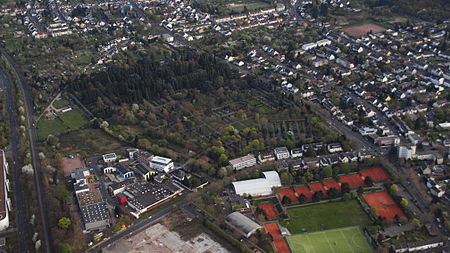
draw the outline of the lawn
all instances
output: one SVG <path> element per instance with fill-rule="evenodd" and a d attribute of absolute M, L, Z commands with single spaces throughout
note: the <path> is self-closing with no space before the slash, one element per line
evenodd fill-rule
<path fill-rule="evenodd" d="M 55 136 L 65 133 L 72 130 L 76 130 L 89 123 L 88 119 L 84 115 L 80 110 L 76 109 L 65 113 L 59 114 L 59 117 L 51 120 L 42 119 L 38 122 L 38 126 L 37 130 L 38 140 L 46 140 L 47 136 L 51 134 Z"/>
<path fill-rule="evenodd" d="M 287 240 L 292 252 L 311 253 L 368 253 L 373 252 L 373 249 L 367 240 L 359 227 L 348 227 L 345 228 L 329 230 L 318 232 L 294 235 L 287 237 Z"/>
<path fill-rule="evenodd" d="M 336 228 L 361 225 L 361 226 L 365 226 L 371 223 L 369 216 L 364 211 L 356 199 L 347 201 L 332 202 L 321 204 L 316 204 L 307 206 L 288 208 L 287 212 L 290 219 L 282 225 L 287 227 L 292 234 L 325 230 Z"/>
<path fill-rule="evenodd" d="M 38 124 L 37 133 L 39 141 L 40 140 L 44 140 L 48 137 L 47 136 L 51 134 L 56 136 L 69 130 L 69 127 L 65 125 L 63 121 L 59 118 L 55 118 L 57 119 L 49 120 L 40 120 Z"/>
<path fill-rule="evenodd" d="M 63 99 L 58 99 L 60 100 L 55 100 L 52 105 L 57 109 L 60 109 L 64 107 L 69 105 L 69 102 L 67 100 Z"/>
<path fill-rule="evenodd" d="M 77 129 L 89 123 L 88 119 L 85 116 L 80 110 L 76 109 L 75 109 L 68 112 L 62 114 L 60 117 L 63 121 L 65 125 L 66 125 L 71 129 Z"/>

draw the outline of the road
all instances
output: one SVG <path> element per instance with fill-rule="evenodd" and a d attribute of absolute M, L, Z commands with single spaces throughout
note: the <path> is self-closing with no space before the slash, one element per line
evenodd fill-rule
<path fill-rule="evenodd" d="M 16 103 L 12 83 L 2 69 L 0 69 L 0 87 L 3 86 L 5 91 L 7 114 L 8 112 L 9 130 L 10 130 L 9 137 L 10 144 L 9 149 L 11 153 L 12 163 L 10 163 L 10 170 L 13 170 L 14 193 L 15 205 L 15 218 L 18 238 L 22 238 L 23 243 L 19 243 L 18 246 L 19 252 L 29 252 L 31 247 L 31 243 L 30 230 L 28 222 L 29 218 L 24 200 L 24 194 L 22 190 L 22 183 L 20 179 L 22 173 L 20 165 L 22 162 L 19 156 L 19 142 L 20 144 L 18 129 L 18 124 L 16 114 Z"/>
<path fill-rule="evenodd" d="M 6 53 L 4 49 L 0 47 L 0 52 L 8 62 L 19 84 L 19 88 L 22 94 L 23 94 L 26 123 L 28 134 L 32 163 L 34 170 L 34 181 L 35 185 L 39 211 L 39 215 L 41 219 L 42 233 L 40 236 L 44 252 L 50 253 L 54 252 L 53 241 L 49 224 L 48 213 L 45 196 L 45 192 L 43 188 L 42 179 L 42 171 L 39 163 L 37 150 L 36 147 L 36 130 L 34 126 L 32 100 L 28 86 L 22 73 L 14 59 Z"/>

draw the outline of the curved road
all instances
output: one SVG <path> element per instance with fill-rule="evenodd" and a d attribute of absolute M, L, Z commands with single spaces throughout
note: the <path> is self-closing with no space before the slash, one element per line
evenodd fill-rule
<path fill-rule="evenodd" d="M 12 84 L 5 72 L 0 68 L 0 84 L 4 86 L 6 101 L 10 133 L 9 134 L 9 140 L 10 144 L 9 149 L 11 153 L 12 162 L 9 168 L 13 170 L 14 193 L 15 201 L 15 208 L 16 216 L 15 216 L 17 232 L 17 237 L 22 239 L 22 243 L 18 244 L 19 252 L 29 252 L 31 242 L 29 234 L 29 226 L 26 206 L 24 200 L 24 195 L 22 189 L 22 184 L 20 180 L 21 176 L 21 168 L 20 166 L 21 162 L 18 154 L 19 144 L 18 124 L 16 114 L 16 104 Z"/>
<path fill-rule="evenodd" d="M 12 57 L 7 54 L 3 48 L 0 48 L 0 53 L 2 54 L 14 73 L 16 79 L 19 83 L 19 87 L 24 97 L 24 105 L 26 120 L 26 124 L 28 132 L 32 162 L 32 165 L 34 169 L 34 178 L 38 202 L 39 212 L 41 219 L 42 230 L 43 234 L 40 235 L 44 252 L 49 253 L 55 252 L 54 250 L 51 231 L 48 220 L 48 215 L 45 195 L 41 178 L 42 178 L 42 170 L 40 169 L 36 145 L 36 132 L 33 120 L 33 110 L 32 101 L 29 89 L 24 77 L 17 64 Z M 23 222 L 28 221 L 25 218 L 25 221 L 20 221 Z"/>

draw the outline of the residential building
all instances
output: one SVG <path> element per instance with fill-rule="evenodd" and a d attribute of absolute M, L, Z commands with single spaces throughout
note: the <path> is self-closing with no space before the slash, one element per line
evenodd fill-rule
<path fill-rule="evenodd" d="M 248 154 L 248 155 L 231 160 L 229 162 L 233 169 L 238 170 L 256 165 L 256 159 L 254 155 L 250 154 Z"/>
<path fill-rule="evenodd" d="M 398 243 L 391 246 L 391 250 L 395 253 L 412 252 L 423 251 L 439 247 L 444 246 L 444 242 L 442 238 L 438 237 L 433 237 L 428 239 L 419 241 L 412 242 Z"/>
<path fill-rule="evenodd" d="M 273 153 L 261 154 L 261 152 L 258 156 L 258 160 L 260 163 L 264 163 L 270 161 L 274 161 L 275 159 L 275 157 Z"/>
<path fill-rule="evenodd" d="M 276 160 L 287 159 L 291 156 L 290 155 L 289 150 L 285 147 L 278 147 L 274 149 L 274 151 L 275 157 L 278 159 Z"/>
<path fill-rule="evenodd" d="M 327 147 L 328 152 L 333 153 L 342 152 L 343 150 L 342 145 L 339 143 L 330 143 L 332 144 L 328 144 Z"/>
<path fill-rule="evenodd" d="M 407 160 L 409 160 L 416 156 L 416 146 L 414 145 L 409 146 L 403 145 L 398 147 L 398 157 Z"/>
<path fill-rule="evenodd" d="M 303 152 L 301 148 L 295 148 L 291 150 L 291 157 L 294 158 L 298 158 L 303 156 Z"/>

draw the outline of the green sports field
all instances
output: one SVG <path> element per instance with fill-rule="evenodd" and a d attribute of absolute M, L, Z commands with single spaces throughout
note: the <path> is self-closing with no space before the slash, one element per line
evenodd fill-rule
<path fill-rule="evenodd" d="M 307 206 L 288 208 L 287 213 L 290 220 L 281 222 L 283 226 L 287 227 L 289 231 L 293 234 L 308 232 L 312 232 L 337 228 L 352 226 L 368 226 L 371 222 L 369 216 L 366 214 L 357 200 L 353 199 L 354 200 L 332 202 L 321 204 L 315 204 Z"/>
<path fill-rule="evenodd" d="M 345 228 L 335 229 L 311 233 L 293 235 L 286 238 L 293 253 L 369 253 L 373 252 L 373 249 L 367 240 L 359 227 L 347 227 Z"/>

